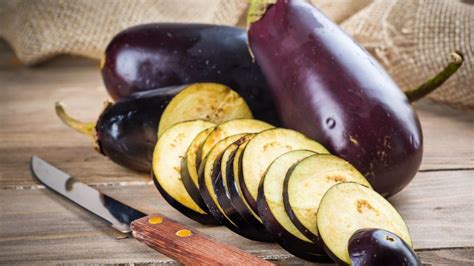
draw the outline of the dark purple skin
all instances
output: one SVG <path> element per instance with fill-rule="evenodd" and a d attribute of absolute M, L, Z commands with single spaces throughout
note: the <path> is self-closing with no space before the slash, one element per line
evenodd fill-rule
<path fill-rule="evenodd" d="M 367 265 L 374 265 L 395 266 L 404 265 L 417 266 L 422 264 L 416 254 L 408 244 L 396 235 L 385 230 L 379 229 L 362 229 L 355 232 L 350 239 L 348 247 L 352 265 L 356 266 Z"/>
<path fill-rule="evenodd" d="M 296 237 L 286 230 L 276 219 L 273 215 L 266 201 L 264 191 L 263 182 L 261 182 L 259 188 L 257 200 L 257 208 L 260 216 L 266 229 L 273 237 L 277 243 L 290 253 L 305 260 L 324 263 L 325 262 L 333 262 L 325 252 L 323 247 L 315 243 L 310 243 L 302 240 Z"/>
<path fill-rule="evenodd" d="M 289 197 L 288 191 L 289 183 L 290 178 L 294 170 L 298 163 L 296 163 L 290 168 L 289 169 L 287 173 L 286 173 L 283 185 L 283 201 L 286 213 L 295 226 L 302 234 L 315 243 L 320 243 L 322 242 L 320 238 L 307 229 L 298 218 L 291 207 Z"/>
<path fill-rule="evenodd" d="M 226 216 L 235 224 L 240 228 L 242 228 L 250 232 L 257 237 L 259 241 L 268 242 L 273 242 L 273 238 L 272 238 L 261 224 L 251 224 L 246 221 L 237 211 L 235 207 L 234 207 L 230 198 L 230 194 L 228 194 L 224 186 L 222 175 L 223 175 L 222 171 L 218 171 L 213 172 L 213 176 L 214 192 L 217 196 L 217 200 Z M 233 170 L 231 166 L 230 169 L 228 163 L 225 168 L 226 168 L 226 176 L 228 172 Z M 219 164 L 219 170 L 220 169 L 222 161 Z"/>
<path fill-rule="evenodd" d="M 156 90 L 137 93 L 125 98 L 121 99 L 105 109 L 100 116 L 96 124 L 96 139 L 100 152 L 108 157 L 114 162 L 125 167 L 138 171 L 149 173 L 151 169 L 151 164 L 153 152 L 157 139 L 157 132 L 159 121 L 164 110 L 169 102 L 175 94 L 182 90 L 185 86 L 175 86 Z"/>
<path fill-rule="evenodd" d="M 247 45 L 247 39 L 245 30 L 233 27 L 201 24 L 185 24 L 155 23 L 136 26 L 125 30 L 116 35 L 109 44 L 105 52 L 105 60 L 102 69 L 102 76 L 106 87 L 112 99 L 118 99 L 139 91 L 143 91 L 170 86 L 187 84 L 199 82 L 211 82 L 224 84 L 237 92 L 245 99 L 256 118 L 274 124 L 279 124 L 272 100 L 268 93 L 268 86 L 262 73 L 257 64 L 252 61 Z"/>
<path fill-rule="evenodd" d="M 226 168 L 230 170 L 227 171 L 226 183 L 227 181 L 227 187 L 229 191 L 229 195 L 232 205 L 234 208 L 246 222 L 257 228 L 262 228 L 263 224 L 252 214 L 245 204 L 244 200 L 244 195 L 240 193 L 236 183 L 235 174 L 233 170 L 233 160 L 239 160 L 241 165 L 242 158 L 243 152 L 239 158 L 235 157 L 237 151 L 234 151 L 231 156 L 231 158 L 228 162 Z"/>
<path fill-rule="evenodd" d="M 250 47 L 256 59 L 269 83 L 280 118 L 284 126 L 301 132 L 323 144 L 330 152 L 347 160 L 363 173 L 376 191 L 387 198 L 403 189 L 413 178 L 421 164 L 423 143 L 421 127 L 417 116 L 407 98 L 373 57 L 320 11 L 305 0 L 279 0 L 273 5 L 268 6 L 262 18 L 250 25 L 248 33 Z"/>
<path fill-rule="evenodd" d="M 222 224 L 232 231 L 250 240 L 268 242 L 272 240 L 269 237 L 267 232 L 262 232 L 257 230 L 249 224 L 246 223 L 242 220 L 236 218 L 241 218 L 235 215 L 232 216 L 233 219 L 232 222 L 221 212 L 211 197 L 210 193 L 216 193 L 213 191 L 209 191 L 206 186 L 204 182 L 204 178 L 199 177 L 199 188 L 202 198 L 206 205 L 209 212 L 213 216 L 215 220 Z M 212 177 L 213 181 L 219 177 L 220 177 L 220 164 L 222 153 L 213 164 Z M 199 175 L 203 175 L 204 167 L 203 168 L 204 162 L 199 169 Z M 236 219 L 236 224 L 232 223 Z"/>
<path fill-rule="evenodd" d="M 213 216 L 209 214 L 204 214 L 196 212 L 195 211 L 188 208 L 180 202 L 176 200 L 172 197 L 163 189 L 154 176 L 153 171 L 151 173 L 151 177 L 153 181 L 155 186 L 165 200 L 174 208 L 187 217 L 200 223 L 206 225 L 220 225 L 220 223 L 216 220 L 215 220 Z M 208 212 L 207 208 L 205 211 Z"/>

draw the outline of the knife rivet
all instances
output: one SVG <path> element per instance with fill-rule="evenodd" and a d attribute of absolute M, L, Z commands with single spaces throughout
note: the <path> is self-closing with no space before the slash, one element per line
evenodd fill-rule
<path fill-rule="evenodd" d="M 182 229 L 176 232 L 177 237 L 178 236 L 181 237 L 187 237 L 192 235 L 192 232 L 190 230 L 186 229 Z"/>
<path fill-rule="evenodd" d="M 151 224 L 161 224 L 163 222 L 163 218 L 161 217 L 151 217 L 150 219 L 149 217 L 148 223 Z"/>

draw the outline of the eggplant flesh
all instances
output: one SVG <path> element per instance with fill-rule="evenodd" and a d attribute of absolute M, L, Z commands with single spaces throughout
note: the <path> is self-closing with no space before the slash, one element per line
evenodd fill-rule
<path fill-rule="evenodd" d="M 198 134 L 194 139 L 187 150 L 186 155 L 182 160 L 181 175 L 183 183 L 190 196 L 197 202 L 204 204 L 204 206 L 200 205 L 204 209 L 206 204 L 202 201 L 202 197 L 199 191 L 198 176 L 198 171 L 201 161 L 198 156 L 198 152 L 208 135 L 212 132 L 215 127 L 210 127 L 203 131 Z"/>
<path fill-rule="evenodd" d="M 220 170 L 220 165 L 217 165 L 220 161 L 223 152 L 228 146 L 237 141 L 241 138 L 245 136 L 244 132 L 243 134 L 239 134 L 230 136 L 218 142 L 209 153 L 201 164 L 199 171 L 199 189 L 202 197 L 211 214 L 220 222 L 223 223 L 230 220 L 224 213 L 217 201 L 217 197 L 215 193 L 214 193 L 212 176 L 213 178 L 213 172 Z"/>
<path fill-rule="evenodd" d="M 227 183 L 228 176 L 232 173 L 233 169 L 231 161 L 235 158 L 235 154 L 240 145 L 249 141 L 255 134 L 248 134 L 246 137 L 231 145 L 224 151 L 220 164 L 220 175 L 215 179 L 214 188 L 217 198 L 218 203 L 222 208 L 225 214 L 236 224 L 241 228 L 251 228 L 252 231 L 256 231 L 260 241 L 271 242 L 273 239 L 260 222 L 249 221 L 237 211 L 237 208 L 233 204 Z"/>
<path fill-rule="evenodd" d="M 268 234 L 263 226 L 255 226 L 247 223 L 233 207 L 229 197 L 224 186 L 224 177 L 225 171 L 222 171 L 225 152 L 233 145 L 237 148 L 239 144 L 247 142 L 253 135 L 246 135 L 241 138 L 229 146 L 217 157 L 218 159 L 214 162 L 214 166 L 211 175 L 213 191 L 209 192 L 214 194 L 217 200 L 217 204 L 225 217 L 232 222 L 231 227 L 238 227 L 230 229 L 247 238 L 258 241 L 270 242 L 274 239 Z M 228 223 L 222 223 L 228 227 Z"/>
<path fill-rule="evenodd" d="M 167 106 L 163 113 L 158 126 L 158 138 L 168 128 L 179 122 L 186 121 L 193 119 L 201 119 L 210 121 L 216 124 L 220 124 L 226 121 L 237 119 L 252 119 L 253 116 L 247 104 L 242 97 L 230 88 L 221 84 L 211 83 L 196 83 L 186 87 L 186 89 L 176 95 Z"/>
<path fill-rule="evenodd" d="M 370 54 L 320 11 L 306 0 L 254 0 L 249 10 L 249 26 L 248 35 L 250 48 L 269 83 L 272 95 L 283 126 L 299 131 L 323 144 L 331 153 L 339 156 L 353 164 L 368 180 L 377 192 L 387 197 L 396 193 L 405 187 L 412 179 L 420 166 L 423 147 L 422 131 L 417 115 L 406 97 L 386 72 Z"/>
<path fill-rule="evenodd" d="M 410 246 L 402 239 L 395 234 L 386 230 L 371 228 L 357 230 L 351 237 L 349 241 L 348 248 L 351 264 L 355 266 L 370 265 L 377 265 L 396 266 L 400 265 L 421 266 L 422 264 L 419 258 Z"/>
<path fill-rule="evenodd" d="M 257 205 L 259 214 L 267 231 L 271 233 L 274 238 L 284 249 L 298 257 L 311 261 L 326 262 L 330 260 L 325 253 L 324 249 L 318 244 L 305 237 L 295 226 L 289 218 L 285 211 L 282 195 L 283 191 L 283 183 L 287 172 L 289 168 L 303 158 L 313 155 L 315 152 L 304 150 L 296 150 L 284 154 L 275 159 L 269 167 L 259 187 L 259 192 L 257 200 Z"/>
<path fill-rule="evenodd" d="M 240 139 L 245 137 L 245 134 L 238 134 L 226 138 L 217 143 L 207 156 L 200 171 L 199 180 L 199 187 L 202 197 L 208 208 L 210 213 L 213 215 L 216 220 L 234 232 L 246 238 L 257 241 L 269 241 L 269 239 L 266 232 L 259 231 L 244 222 L 239 216 L 234 213 L 229 218 L 218 202 L 214 187 L 214 182 L 219 181 L 215 179 L 220 178 L 220 161 L 223 153 L 228 146 Z"/>
<path fill-rule="evenodd" d="M 319 143 L 308 138 L 302 134 L 293 130 L 280 128 L 275 128 L 263 131 L 258 134 L 249 142 L 242 155 L 241 168 L 242 178 L 239 178 L 240 186 L 244 195 L 245 199 L 252 209 L 257 213 L 257 206 L 256 201 L 260 182 L 270 164 L 279 156 L 292 150 L 305 149 L 321 153 L 328 153 L 328 151 Z"/>
<path fill-rule="evenodd" d="M 260 227 L 263 225 L 261 220 L 258 214 L 252 210 L 245 199 L 239 181 L 242 177 L 241 165 L 243 152 L 247 146 L 248 142 L 240 145 L 236 151 L 231 155 L 232 159 L 227 162 L 227 169 L 226 184 L 232 204 L 236 211 L 242 216 L 244 220 L 256 227 Z"/>
<path fill-rule="evenodd" d="M 243 137 L 241 140 L 232 144 L 226 148 L 222 155 L 220 163 L 220 171 L 216 177 L 214 177 L 214 193 L 216 194 L 218 203 L 222 208 L 225 214 L 229 217 L 236 215 L 240 216 L 232 204 L 228 190 L 226 186 L 226 182 L 228 174 L 227 173 L 229 170 L 228 165 L 230 160 L 233 160 L 233 157 L 238 148 L 241 143 L 249 140 L 248 137 L 246 141 Z"/>
<path fill-rule="evenodd" d="M 256 133 L 274 127 L 266 122 L 252 119 L 235 119 L 221 124 L 212 131 L 208 136 L 200 149 L 199 154 L 201 160 L 203 160 L 214 146 L 221 140 L 229 136 L 245 133 Z"/>
<path fill-rule="evenodd" d="M 282 188 L 282 199 L 286 212 L 291 220 L 295 225 L 303 234 L 314 242 L 320 242 L 316 225 L 316 214 L 318 210 L 321 199 L 327 190 L 334 185 L 343 182 L 356 182 L 369 187 L 370 185 L 364 176 L 346 161 L 333 155 L 325 154 L 316 154 L 303 159 L 291 167 L 286 174 Z"/>
<path fill-rule="evenodd" d="M 192 199 L 185 189 L 182 180 L 180 172 L 181 162 L 184 155 L 189 145 L 197 134 L 206 129 L 215 126 L 213 123 L 201 120 L 194 120 L 177 124 L 165 131 L 157 143 L 153 155 L 153 174 L 156 185 L 160 192 L 166 200 L 172 199 L 172 205 L 177 202 L 184 208 L 177 208 L 185 215 L 199 222 L 204 222 L 202 216 L 209 216 L 209 221 L 211 217 L 207 212 L 207 209 L 202 209 L 197 202 Z"/>
<path fill-rule="evenodd" d="M 236 27 L 200 24 L 154 23 L 131 27 L 117 34 L 107 46 L 101 68 L 103 80 L 108 92 L 113 99 L 119 99 L 137 92 L 172 86 L 201 82 L 213 82 L 223 84 L 237 91 L 248 103 L 256 118 L 276 124 L 278 121 L 271 97 L 268 97 L 267 84 L 257 64 L 253 62 L 247 47 L 247 37 L 244 30 Z"/>
<path fill-rule="evenodd" d="M 319 235 L 328 254 L 336 261 L 342 264 L 350 264 L 351 261 L 348 249 L 348 244 L 351 237 L 357 230 L 367 228 L 379 228 L 392 232 L 402 238 L 411 248 L 413 244 L 407 227 L 401 216 L 391 204 L 382 196 L 370 188 L 354 182 L 338 183 L 333 186 L 326 192 L 321 200 L 316 217 L 318 230 Z"/>

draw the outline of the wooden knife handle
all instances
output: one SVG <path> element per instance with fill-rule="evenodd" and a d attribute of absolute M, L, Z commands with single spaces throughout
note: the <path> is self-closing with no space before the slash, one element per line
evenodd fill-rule
<path fill-rule="evenodd" d="M 154 249 L 181 263 L 192 265 L 274 265 L 270 262 L 259 258 L 243 251 L 233 246 L 222 243 L 212 238 L 201 233 L 190 227 L 186 227 L 181 224 L 163 216 L 157 214 L 143 217 L 132 222 L 131 227 L 134 237 Z"/>

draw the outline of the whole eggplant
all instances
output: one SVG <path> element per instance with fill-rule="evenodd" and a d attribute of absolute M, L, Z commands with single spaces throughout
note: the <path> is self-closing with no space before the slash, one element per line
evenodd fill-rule
<path fill-rule="evenodd" d="M 268 93 L 267 83 L 257 64 L 253 62 L 247 46 L 247 38 L 245 30 L 233 27 L 201 24 L 185 24 L 155 23 L 136 26 L 125 30 L 116 35 L 109 44 L 106 50 L 101 69 L 104 83 L 111 97 L 117 99 L 127 96 L 135 92 L 148 90 L 170 86 L 188 84 L 198 82 L 211 82 L 224 84 L 237 92 L 245 99 L 256 118 L 276 125 L 278 120 L 272 100 Z"/>
<path fill-rule="evenodd" d="M 400 191 L 411 181 L 420 166 L 423 150 L 422 132 L 418 118 L 408 99 L 386 72 L 370 54 L 320 11 L 305 0 L 254 0 L 249 11 L 249 28 L 248 33 L 250 48 L 269 83 L 279 115 L 284 126 L 300 131 L 318 141 L 335 154 L 350 162 L 363 173 L 376 191 L 387 197 Z"/>
<path fill-rule="evenodd" d="M 418 257 L 411 247 L 403 239 L 391 232 L 381 229 L 367 228 L 365 229 L 361 229 L 355 232 L 350 239 L 348 245 L 348 250 L 352 265 L 356 266 L 371 265 L 379 265 L 390 266 L 405 265 L 416 266 L 423 265 Z"/>
<path fill-rule="evenodd" d="M 151 167 L 152 155 L 157 139 L 157 132 L 158 126 L 161 116 L 167 105 L 176 94 L 187 86 L 173 86 L 142 92 L 138 92 L 119 100 L 114 103 L 107 106 L 99 117 L 96 123 L 83 123 L 68 116 L 65 112 L 61 104 L 56 104 L 56 110 L 60 118 L 68 125 L 76 130 L 91 136 L 95 140 L 97 149 L 104 155 L 108 157 L 114 162 L 125 167 L 138 171 L 150 173 Z"/>

